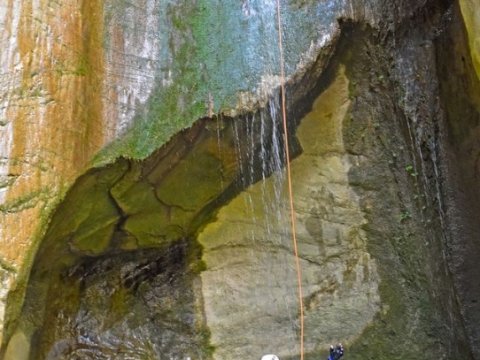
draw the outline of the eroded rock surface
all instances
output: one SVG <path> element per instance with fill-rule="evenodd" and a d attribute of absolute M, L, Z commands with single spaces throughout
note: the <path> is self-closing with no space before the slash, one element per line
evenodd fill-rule
<path fill-rule="evenodd" d="M 305 305 L 306 337 L 306 352 L 320 352 L 336 339 L 352 340 L 369 324 L 380 307 L 378 288 L 379 279 L 375 263 L 366 249 L 367 238 L 362 226 L 366 221 L 354 191 L 349 185 L 348 172 L 351 161 L 357 161 L 354 156 L 347 154 L 343 145 L 342 125 L 350 103 L 348 96 L 348 81 L 342 69 L 333 83 L 315 102 L 312 110 L 301 122 L 296 134 L 304 152 L 292 162 L 292 179 L 294 192 Z M 201 274 L 207 324 L 212 334 L 212 344 L 215 348 L 214 359 L 260 358 L 263 353 L 274 352 L 282 358 L 291 357 L 298 353 L 298 299 L 296 291 L 297 284 L 286 193 L 286 179 L 282 171 L 253 185 L 220 210 L 215 221 L 208 225 L 199 235 L 199 242 L 204 246 L 203 257 L 208 269 Z"/>
<path fill-rule="evenodd" d="M 284 189 L 282 141 L 278 120 L 279 64 L 275 1 L 220 1 L 173 2 L 144 0 L 133 3 L 111 0 L 102 3 L 13 0 L 0 4 L 0 77 L 0 320 L 7 359 L 20 359 L 71 356 L 110 356 L 117 351 L 139 349 L 136 355 L 211 356 L 221 359 L 271 352 L 294 358 L 298 341 L 296 283 Z M 405 359 L 413 357 L 474 359 L 479 357 L 479 331 L 478 243 L 479 101 L 476 0 L 447 1 L 291 1 L 281 3 L 287 81 L 288 118 L 291 132 L 298 231 L 305 292 L 307 357 L 324 356 L 321 348 L 330 341 L 347 340 L 352 359 L 373 358 Z M 133 274 L 135 286 L 120 279 L 127 273 Z M 165 338 L 154 331 L 162 326 Z M 137 328 L 142 342 L 133 339 Z M 173 339 L 185 339 L 183 348 Z M 164 304 L 152 300 L 163 295 Z"/>

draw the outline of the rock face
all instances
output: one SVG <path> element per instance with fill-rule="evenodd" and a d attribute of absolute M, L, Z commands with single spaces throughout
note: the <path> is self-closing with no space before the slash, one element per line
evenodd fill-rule
<path fill-rule="evenodd" d="M 467 32 L 469 40 L 469 44 L 470 52 L 472 59 L 473 65 L 478 76 L 480 77 L 480 39 L 479 35 L 480 23 L 480 18 L 478 14 L 478 7 L 480 4 L 477 0 L 462 0 L 459 1 Z"/>
<path fill-rule="evenodd" d="M 304 152 L 292 162 L 292 168 L 301 263 L 306 312 L 306 352 L 313 353 L 321 351 L 336 339 L 352 340 L 370 323 L 380 307 L 378 288 L 379 279 L 375 263 L 366 249 L 366 235 L 362 227 L 366 221 L 355 192 L 349 185 L 348 176 L 351 161 L 358 161 L 356 157 L 346 153 L 343 143 L 342 125 L 350 104 L 348 97 L 348 81 L 342 69 L 333 83 L 315 102 L 312 111 L 301 122 L 296 134 Z M 207 270 L 201 273 L 202 287 L 207 325 L 212 333 L 211 341 L 216 350 L 213 355 L 215 359 L 240 358 L 259 358 L 266 352 L 275 352 L 282 359 L 297 355 L 299 349 L 291 344 L 297 344 L 297 329 L 298 303 L 296 289 L 297 276 L 295 271 L 286 194 L 286 180 L 282 171 L 251 186 L 218 212 L 216 221 L 206 226 L 199 237 Z"/>
<path fill-rule="evenodd" d="M 0 6 L 0 72 L 0 292 L 1 356 L 6 359 L 107 358 L 121 354 L 126 358 L 260 358 L 263 353 L 277 353 L 284 359 L 298 357 L 298 300 L 284 176 L 285 155 L 278 97 L 279 65 L 276 2 L 250 0 L 178 2 L 143 0 L 133 3 L 111 0 L 100 2 L 11 0 Z M 479 197 L 480 95 L 476 1 L 281 1 L 293 185 L 306 318 L 305 339 L 307 358 L 319 358 L 329 342 L 345 341 L 351 359 L 379 358 L 480 359 L 480 267 L 475 263 L 480 253 Z"/>
<path fill-rule="evenodd" d="M 478 26 L 478 10 L 475 17 L 462 3 L 462 9 L 469 38 L 470 50 L 464 42 L 456 45 L 459 56 L 448 61 L 441 56 L 449 50 L 447 44 L 464 32 L 462 24 L 457 22 L 439 43 L 437 54 L 439 71 L 446 74 L 440 81 L 441 96 L 444 100 L 446 127 L 445 141 L 441 156 L 444 161 L 441 166 L 446 179 L 442 185 L 445 227 L 447 236 L 447 255 L 452 273 L 456 282 L 456 286 L 467 331 L 471 340 L 476 358 L 480 357 L 480 330 L 477 325 L 480 320 L 479 306 L 480 286 L 476 280 L 480 275 L 480 268 L 472 259 L 480 255 L 478 240 L 480 236 L 480 223 L 476 215 L 480 210 L 480 195 L 476 188 L 480 173 L 479 151 L 480 143 L 479 139 L 480 87 L 478 74 L 478 40 L 473 41 L 478 32 L 472 32 L 472 27 Z M 469 59 L 469 51 L 477 71 L 476 77 Z M 477 26 L 467 20 L 466 16 L 476 19 Z"/>

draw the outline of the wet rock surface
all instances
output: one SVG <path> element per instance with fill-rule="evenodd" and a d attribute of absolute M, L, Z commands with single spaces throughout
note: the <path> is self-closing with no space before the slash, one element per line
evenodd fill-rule
<path fill-rule="evenodd" d="M 43 316 L 43 325 L 38 323 L 31 339 L 27 340 L 24 333 L 17 332 L 5 358 L 24 359 L 110 359 L 114 358 L 131 359 L 152 359 L 164 356 L 175 357 L 186 354 L 192 357 L 206 357 L 210 351 L 208 344 L 208 330 L 205 328 L 194 295 L 196 269 L 194 265 L 198 256 L 187 241 L 181 241 L 175 246 L 161 250 L 144 252 L 138 251 L 95 258 L 80 259 L 77 264 L 53 275 L 51 270 L 36 265 L 36 272 L 46 272 L 58 278 L 34 284 L 29 293 L 35 298 L 26 304 L 28 311 L 38 319 Z"/>
<path fill-rule="evenodd" d="M 480 267 L 474 259 L 480 257 L 480 223 L 478 216 L 480 209 L 480 194 L 476 188 L 480 177 L 480 84 L 478 76 L 478 40 L 475 46 L 463 34 L 467 31 L 469 35 L 475 37 L 466 21 L 466 30 L 460 20 L 460 8 L 454 8 L 452 24 L 437 42 L 436 56 L 438 72 L 442 74 L 439 86 L 445 112 L 444 118 L 445 136 L 441 144 L 441 170 L 445 177 L 441 187 L 443 198 L 444 226 L 447 237 L 446 255 L 453 275 L 463 317 L 476 360 L 480 357 L 480 286 L 478 280 L 480 276 Z M 452 51 L 448 43 L 455 43 L 455 57 L 445 56 Z M 469 51 L 477 51 L 476 55 L 469 56 Z M 462 4 L 461 11 L 466 11 Z M 473 71 L 477 68 L 477 74 Z"/>
<path fill-rule="evenodd" d="M 201 317 L 194 295 L 194 275 L 187 262 L 193 258 L 189 254 L 188 243 L 184 241 L 160 251 L 133 252 L 87 259 L 61 273 L 58 282 L 49 287 L 43 326 L 36 331 L 32 338 L 30 359 L 110 359 L 114 358 L 132 359 L 184 358 L 186 356 L 193 358 L 204 358 L 209 356 L 208 332 Z"/>
<path fill-rule="evenodd" d="M 112 358 L 117 353 L 126 358 L 189 357 L 209 357 L 214 349 L 209 342 L 209 330 L 204 321 L 204 309 L 199 274 L 204 269 L 200 247 L 195 239 L 196 230 L 213 216 L 213 211 L 247 186 L 282 166 L 283 154 L 278 153 L 281 143 L 278 126 L 266 112 L 257 114 L 258 122 L 249 117 L 204 119 L 191 128 L 179 134 L 168 144 L 143 162 L 123 159 L 107 167 L 91 170 L 77 181 L 57 210 L 34 262 L 21 315 L 15 322 L 10 323 L 13 335 L 5 350 L 5 359 L 52 358 Z M 269 136 L 272 132 L 278 135 L 274 140 Z M 269 164 L 274 156 L 277 165 Z"/>
<path fill-rule="evenodd" d="M 107 1 L 102 9 L 68 2 L 54 23 L 49 2 L 33 8 L 27 0 L 0 5 L 1 24 L 10 30 L 1 35 L 8 48 L 0 57 L 9 79 L 1 84 L 1 168 L 0 315 L 5 314 L 2 355 L 7 359 L 52 358 L 155 358 L 159 356 L 226 359 L 280 352 L 285 359 L 297 357 L 298 331 L 296 284 L 282 171 L 284 160 L 277 88 L 279 84 L 274 2 L 251 1 L 176 3 L 141 1 L 136 5 Z M 479 85 L 475 71 L 477 52 L 472 1 L 404 1 L 395 2 L 290 1 L 282 6 L 284 13 L 288 114 L 291 139 L 301 261 L 304 272 L 307 359 L 324 356 L 323 348 L 330 342 L 346 340 L 351 359 L 379 358 L 474 359 L 479 357 L 478 219 Z M 100 148 L 94 162 L 102 165 L 77 178 Z M 36 72 L 45 59 L 46 49 L 52 49 L 52 63 Z M 52 47 L 47 44 L 52 33 L 60 41 Z M 81 27 L 83 38 L 67 36 Z M 69 14 L 69 20 L 63 33 L 59 24 Z M 65 128 L 58 127 L 60 115 L 66 115 Z M 151 36 L 163 26 L 171 31 Z M 105 149 L 107 141 L 120 138 Z"/>
<path fill-rule="evenodd" d="M 342 68 L 337 78 L 315 102 L 312 111 L 303 118 L 296 133 L 303 152 L 292 163 L 292 179 L 294 192 L 305 307 L 306 333 L 305 352 L 313 354 L 320 352 L 336 339 L 352 340 L 369 324 L 380 307 L 376 266 L 366 249 L 367 236 L 362 227 L 366 222 L 356 196 L 348 181 L 350 162 L 359 160 L 345 152 L 342 135 L 342 125 L 350 104 L 348 97 L 348 81 Z M 264 352 L 274 352 L 281 358 L 294 358 L 298 351 L 298 300 L 296 290 L 297 279 L 291 237 L 287 198 L 286 179 L 283 172 L 277 172 L 267 179 L 251 186 L 220 210 L 215 221 L 205 227 L 199 236 L 206 268 L 201 275 L 207 325 L 211 331 L 215 359 L 240 358 L 259 358 Z"/>

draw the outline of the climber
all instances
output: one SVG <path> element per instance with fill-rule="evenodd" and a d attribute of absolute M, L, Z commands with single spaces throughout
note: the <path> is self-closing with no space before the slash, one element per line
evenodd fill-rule
<path fill-rule="evenodd" d="M 327 360 L 334 360 L 334 350 L 335 352 L 333 345 L 330 345 L 329 354 L 329 356 Z"/>
<path fill-rule="evenodd" d="M 330 352 L 329 356 L 327 360 L 339 360 L 344 354 L 344 349 L 342 344 L 340 342 L 334 349 L 333 345 L 330 345 Z"/>

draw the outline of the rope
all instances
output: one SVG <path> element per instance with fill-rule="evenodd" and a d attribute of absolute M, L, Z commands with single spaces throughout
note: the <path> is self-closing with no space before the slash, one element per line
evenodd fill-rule
<path fill-rule="evenodd" d="M 282 116 L 284 136 L 284 144 L 286 159 L 286 164 L 290 213 L 291 227 L 296 269 L 297 277 L 298 291 L 300 327 L 300 359 L 304 360 L 304 308 L 303 301 L 302 276 L 300 262 L 298 254 L 298 250 L 296 234 L 296 229 L 295 212 L 294 207 L 291 174 L 290 158 L 288 136 L 288 132 L 286 110 L 285 80 L 284 57 L 282 41 L 281 21 L 280 0 L 276 0 L 277 9 L 278 31 L 278 40 L 280 59 L 280 77 L 281 99 Z"/>

